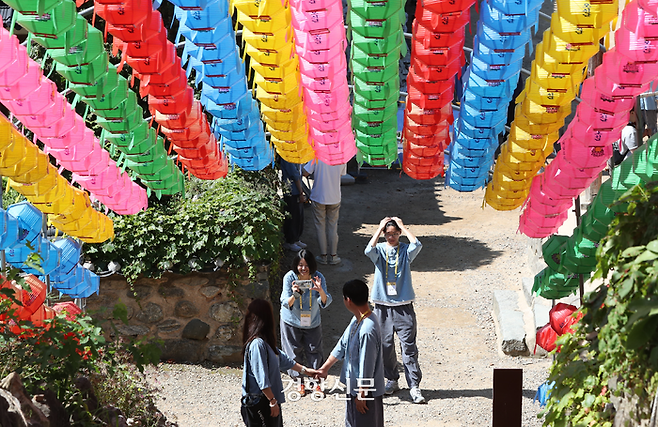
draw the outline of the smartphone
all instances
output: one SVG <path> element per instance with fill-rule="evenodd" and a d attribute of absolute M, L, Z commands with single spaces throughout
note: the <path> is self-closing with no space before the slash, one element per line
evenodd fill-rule
<path fill-rule="evenodd" d="M 312 287 L 313 283 L 312 280 L 297 280 L 295 282 L 302 291 L 304 291 L 308 290 Z"/>

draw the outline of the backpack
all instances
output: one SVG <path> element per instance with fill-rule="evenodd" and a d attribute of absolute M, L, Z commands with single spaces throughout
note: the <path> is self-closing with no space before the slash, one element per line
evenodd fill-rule
<path fill-rule="evenodd" d="M 619 148 L 620 142 L 620 140 L 618 140 L 613 143 L 613 154 L 612 159 L 614 166 L 618 166 L 625 159 L 628 152 L 622 154 Z"/>

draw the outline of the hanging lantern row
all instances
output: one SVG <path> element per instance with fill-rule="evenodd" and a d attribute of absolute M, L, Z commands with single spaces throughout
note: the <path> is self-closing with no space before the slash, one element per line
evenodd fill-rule
<path fill-rule="evenodd" d="M 590 276 L 597 266 L 596 253 L 600 240 L 607 234 L 609 226 L 616 215 L 626 212 L 628 203 L 618 204 L 619 197 L 635 185 L 651 182 L 658 178 L 658 133 L 636 151 L 632 157 L 624 160 L 620 166 L 613 169 L 611 179 L 603 183 L 599 191 L 583 216 L 579 225 L 570 237 L 557 235 L 551 236 L 542 246 L 543 257 L 547 267 L 535 277 L 534 292 L 547 299 L 558 299 L 575 293 L 579 285 L 578 274 Z M 574 279 L 576 280 L 563 280 L 564 278 Z"/>
<path fill-rule="evenodd" d="M 0 224 L 3 230 L 0 240 L 0 249 L 5 251 L 6 261 L 15 267 L 20 269 L 29 274 L 40 276 L 44 281 L 46 275 L 50 276 L 52 287 L 62 293 L 75 298 L 85 298 L 99 291 L 99 277 L 92 272 L 79 265 L 81 246 L 71 238 L 58 239 L 52 242 L 42 236 L 43 214 L 34 206 L 27 201 L 10 206 L 6 211 L 0 208 Z M 40 258 L 39 269 L 35 268 L 28 260 L 32 253 L 37 253 Z"/>
<path fill-rule="evenodd" d="M 650 84 L 658 74 L 658 17 L 640 7 L 643 3 L 631 1 L 623 11 L 621 26 L 615 33 L 615 47 L 604 53 L 602 65 L 596 69 L 595 75 L 586 81 L 581 91 L 582 102 L 578 105 L 576 116 L 560 140 L 561 149 L 556 158 L 535 180 L 543 180 L 544 186 L 537 186 L 538 191 L 531 192 L 524 210 L 520 218 L 520 231 L 531 237 L 545 237 L 555 232 L 566 219 L 573 199 L 591 184 L 605 167 L 612 154 L 612 143 L 620 138 L 621 130 L 626 124 L 636 96 L 648 90 Z"/>
<path fill-rule="evenodd" d="M 8 311 L 13 311 L 14 316 L 10 317 L 6 314 L 0 315 L 0 328 L 4 329 L 6 326 L 13 334 L 24 336 L 29 336 L 33 332 L 22 329 L 18 322 L 23 321 L 27 321 L 31 322 L 33 326 L 40 328 L 48 328 L 49 326 L 43 321 L 55 318 L 56 313 L 52 308 L 44 304 L 47 292 L 47 286 L 33 275 L 29 275 L 23 278 L 28 290 L 23 289 L 23 287 L 15 282 L 9 282 L 4 277 L 0 277 L 0 290 L 13 290 L 13 297 L 20 303 L 12 302 Z M 7 298 L 4 293 L 0 293 L 0 300 Z"/>
<path fill-rule="evenodd" d="M 398 159 L 397 124 L 398 101 L 400 96 L 399 59 L 407 53 L 407 47 L 404 37 L 402 26 L 406 19 L 403 0 L 390 0 L 382 2 L 371 2 L 363 0 L 349 0 L 349 28 L 351 37 L 350 54 L 350 65 L 354 90 L 352 123 L 356 134 L 357 162 L 364 162 L 374 166 L 388 166 Z"/>
<path fill-rule="evenodd" d="M 330 165 L 346 163 L 356 154 L 356 146 L 351 124 L 352 108 L 349 101 L 350 93 L 346 76 L 345 50 L 347 41 L 344 27 L 342 2 L 335 0 L 328 1 L 306 0 L 294 0 L 290 2 L 291 24 L 294 34 L 295 49 L 300 65 L 303 106 L 307 119 L 311 143 L 318 159 Z"/>
<path fill-rule="evenodd" d="M 236 9 L 236 20 L 243 25 L 242 38 L 245 53 L 250 56 L 250 67 L 255 72 L 254 81 L 257 86 L 254 92 L 261 103 L 262 120 L 259 114 L 258 106 L 249 93 L 246 99 L 250 102 L 251 108 L 243 121 L 242 127 L 248 126 L 260 133 L 258 144 L 266 144 L 262 135 L 262 121 L 267 123 L 271 141 L 284 159 L 297 163 L 309 160 L 313 157 L 313 151 L 308 143 L 305 124 L 305 117 L 301 109 L 301 98 L 297 90 L 299 77 L 295 67 L 296 61 L 292 56 L 293 43 L 290 31 L 290 10 L 280 2 L 272 1 L 255 2 L 236 1 L 232 4 Z M 234 132 L 235 124 L 219 125 L 220 131 L 228 135 Z M 263 163 L 270 159 L 271 151 L 264 146 L 259 151 L 267 155 L 263 156 Z M 244 92 L 248 93 L 244 76 L 240 87 Z M 244 74 L 242 63 L 238 60 L 240 73 Z M 227 26 L 231 27 L 231 18 L 229 17 Z M 240 57 L 237 49 L 234 57 Z M 234 38 L 233 28 L 229 28 Z"/>
<path fill-rule="evenodd" d="M 183 63 L 187 62 L 188 76 L 194 68 L 196 72 L 196 84 L 202 83 L 201 104 L 214 116 L 212 129 L 216 137 L 231 157 L 231 163 L 247 170 L 261 170 L 272 162 L 272 151 L 265 139 L 262 123 L 259 117 L 257 105 L 247 90 L 244 66 L 237 49 L 235 34 L 227 0 L 216 0 L 203 4 L 197 3 L 195 9 L 176 7 L 175 15 L 179 21 L 178 39 L 181 35 L 185 37 L 185 46 L 182 58 Z"/>
<path fill-rule="evenodd" d="M 109 64 L 108 55 L 104 48 L 103 34 L 88 23 L 86 19 L 77 15 L 71 28 L 60 34 L 45 34 L 45 29 L 33 40 L 47 48 L 46 52 L 57 64 L 56 70 L 69 82 L 71 90 L 77 93 L 85 103 L 91 107 L 98 118 L 99 124 L 104 130 L 100 140 L 109 141 L 114 149 L 119 149 L 127 160 L 125 164 L 133 170 L 146 186 L 160 194 L 175 194 L 183 191 L 184 181 L 181 172 L 168 156 L 161 141 L 157 141 L 155 132 L 143 118 L 142 108 L 138 105 L 135 92 L 129 90 L 127 80 L 117 72 L 117 68 Z M 52 28 L 62 29 L 58 24 L 59 8 L 75 7 L 73 0 L 62 0 L 52 9 L 45 9 L 54 21 Z M 22 1 L 19 6 L 24 10 L 31 4 L 32 11 L 37 8 L 38 0 Z M 20 22 L 26 17 L 18 17 Z"/>
<path fill-rule="evenodd" d="M 535 58 L 531 67 L 531 76 L 527 79 L 524 90 L 518 99 L 508 141 L 504 143 L 494 169 L 494 175 L 486 190 L 486 202 L 497 210 L 511 210 L 521 206 L 528 195 L 533 178 L 545 162 L 546 157 L 552 152 L 552 145 L 559 137 L 558 131 L 571 111 L 571 102 L 575 97 L 585 76 L 584 72 L 588 60 L 599 51 L 599 40 L 608 33 L 611 21 L 617 17 L 617 1 L 603 2 L 591 2 L 587 0 L 559 0 L 551 21 L 551 27 L 545 31 L 542 43 L 537 44 Z"/>
<path fill-rule="evenodd" d="M 83 311 L 71 301 L 56 303 L 51 307 L 45 304 L 47 288 L 43 282 L 33 275 L 28 275 L 23 278 L 24 284 L 29 290 L 25 290 L 22 285 L 0 278 L 0 289 L 13 291 L 13 298 L 21 303 L 12 302 L 8 311 L 13 311 L 15 315 L 10 318 L 7 314 L 0 315 L 0 328 L 8 327 L 11 332 L 22 337 L 36 336 L 37 332 L 33 328 L 38 328 L 49 329 L 51 325 L 45 321 L 54 319 L 57 314 L 65 315 L 67 320 L 74 321 Z M 33 329 L 20 326 L 20 321 L 29 321 L 32 325 Z M 0 299 L 8 298 L 0 292 Z"/>
<path fill-rule="evenodd" d="M 84 120 L 73 111 L 63 96 L 58 93 L 54 83 L 43 77 L 39 64 L 29 58 L 25 48 L 6 29 L 0 29 L 0 98 L 6 107 L 45 144 L 45 151 L 57 159 L 60 165 L 74 173 L 74 179 L 106 206 L 120 214 L 133 214 L 147 207 L 147 199 L 145 191 L 131 180 L 127 173 L 122 173 L 95 137 L 92 131 L 86 128 Z"/>
<path fill-rule="evenodd" d="M 113 224 L 109 218 L 93 208 L 89 199 L 85 192 L 74 187 L 50 164 L 48 156 L 41 151 L 14 128 L 6 118 L 0 116 L 0 175 L 10 178 L 10 186 L 23 195 L 41 211 L 53 215 L 52 219 L 59 229 L 86 242 L 98 243 L 114 237 Z"/>
<path fill-rule="evenodd" d="M 463 49 L 465 26 L 469 23 L 470 9 L 475 0 L 431 0 L 417 3 L 412 38 L 411 63 L 407 79 L 408 95 L 404 116 L 403 135 L 403 170 L 414 179 L 431 179 L 444 172 L 444 161 L 443 152 L 450 142 L 450 126 L 453 122 L 452 102 L 454 97 L 455 76 L 459 74 L 465 62 Z"/>
<path fill-rule="evenodd" d="M 464 87 L 460 105 L 459 115 L 454 131 L 454 140 L 450 147 L 446 184 L 458 191 L 471 191 L 485 186 L 494 160 L 494 155 L 497 148 L 499 135 L 503 132 L 507 117 L 508 106 L 517 85 L 527 44 L 530 40 L 530 29 L 537 24 L 541 1 L 508 2 L 503 0 L 481 1 L 481 11 L 474 40 L 470 63 L 464 77 Z"/>
<path fill-rule="evenodd" d="M 190 173 L 201 179 L 215 179 L 225 176 L 227 172 L 226 160 L 210 130 L 205 114 L 201 113 L 199 101 L 194 99 L 194 90 L 187 85 L 187 79 L 174 45 L 167 38 L 167 33 L 160 14 L 148 0 L 132 0 L 124 3 L 111 0 L 95 1 L 95 12 L 107 22 L 109 31 L 114 37 L 114 42 L 123 52 L 123 57 L 133 70 L 134 75 L 140 79 L 140 92 L 143 96 L 147 95 L 151 114 L 160 118 L 164 116 L 173 116 L 161 130 L 173 144 L 180 161 Z"/>

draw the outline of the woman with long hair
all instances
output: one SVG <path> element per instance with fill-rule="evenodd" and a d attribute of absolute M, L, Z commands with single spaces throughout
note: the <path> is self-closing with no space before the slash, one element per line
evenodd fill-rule
<path fill-rule="evenodd" d="M 301 249 L 293 259 L 291 269 L 284 277 L 280 301 L 281 305 L 280 318 L 281 344 L 286 353 L 292 356 L 295 360 L 302 361 L 305 355 L 305 363 L 317 370 L 324 359 L 323 354 L 321 321 L 320 308 L 325 309 L 332 301 L 332 296 L 328 293 L 325 277 L 318 271 L 315 257 L 309 250 Z M 303 396 L 306 390 L 304 379 L 293 370 L 288 370 L 289 375 L 298 382 L 299 392 Z M 316 384 L 314 392 L 322 393 L 320 386 Z"/>
<path fill-rule="evenodd" d="M 276 346 L 273 310 L 270 303 L 262 299 L 256 299 L 249 304 L 245 317 L 243 331 L 243 344 L 244 366 L 242 386 L 242 396 L 256 396 L 256 403 L 248 407 L 243 404 L 241 410 L 242 417 L 247 427 L 279 427 L 283 425 L 280 409 L 280 404 L 285 401 L 280 369 L 290 369 L 308 375 L 314 375 L 318 372 L 298 364 Z"/>

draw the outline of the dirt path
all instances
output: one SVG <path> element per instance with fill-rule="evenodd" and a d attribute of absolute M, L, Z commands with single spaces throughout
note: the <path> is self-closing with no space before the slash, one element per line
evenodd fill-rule
<path fill-rule="evenodd" d="M 423 244 L 423 249 L 412 265 L 419 329 L 418 342 L 423 379 L 421 386 L 428 401 L 427 405 L 412 405 L 402 374 L 400 392 L 385 399 L 386 426 L 491 426 L 493 368 L 520 367 L 524 369 L 524 426 L 541 426 L 536 417 L 540 406 L 531 402 L 537 388 L 545 379 L 550 365 L 548 360 L 537 358 L 511 358 L 498 351 L 492 317 L 492 291 L 498 289 L 520 289 L 521 278 L 530 274 L 526 267 L 525 238 L 516 232 L 518 212 L 497 212 L 489 208 L 481 209 L 483 192 L 461 194 L 443 187 L 443 180 L 417 181 L 391 170 L 367 170 L 367 183 L 344 187 L 339 226 L 339 254 L 344 262 L 337 266 L 320 266 L 320 270 L 327 278 L 329 290 L 336 300 L 323 313 L 324 351 L 328 355 L 351 317 L 342 304 L 340 288 L 345 281 L 360 277 L 371 284 L 374 267 L 363 251 L 380 220 L 386 216 L 399 216 Z M 185 367 L 165 366 L 155 376 L 165 399 L 158 405 L 169 417 L 178 419 L 180 426 L 213 425 L 240 425 L 238 396 L 240 379 L 239 372 L 196 367 L 192 375 L 196 380 L 186 379 Z M 336 393 L 317 403 L 307 396 L 299 402 L 284 404 L 283 411 L 285 425 L 343 426 L 344 403 L 338 402 Z M 194 387 L 204 375 L 220 387 L 212 387 L 212 410 L 206 405 L 199 413 Z M 311 210 L 307 208 L 304 240 L 312 252 L 317 253 Z M 332 373 L 339 374 L 338 364 Z"/>

